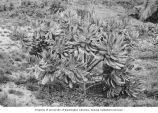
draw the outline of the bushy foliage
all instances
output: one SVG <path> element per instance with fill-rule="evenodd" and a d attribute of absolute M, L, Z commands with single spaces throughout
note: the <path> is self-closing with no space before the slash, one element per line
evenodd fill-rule
<path fill-rule="evenodd" d="M 23 46 L 31 56 L 34 56 L 39 60 L 30 68 L 34 75 L 39 81 L 43 85 L 49 82 L 53 82 L 57 80 L 65 82 L 71 89 L 75 84 L 79 84 L 82 87 L 85 94 L 89 88 L 94 86 L 98 83 L 102 83 L 104 87 L 102 89 L 106 97 L 112 97 L 119 96 L 124 94 L 135 97 L 142 91 L 141 82 L 135 79 L 134 74 L 133 76 L 130 72 L 131 65 L 130 67 L 131 38 L 126 29 L 126 27 L 123 21 L 115 21 L 117 20 L 110 21 L 106 21 L 101 22 L 93 18 L 87 13 L 89 15 L 86 22 L 77 11 L 70 8 L 66 10 L 62 10 L 62 12 L 59 11 L 57 17 L 51 20 L 43 21 L 37 26 L 32 37 L 25 37 L 20 41 L 24 43 Z M 54 13 L 58 13 L 54 9 Z"/>

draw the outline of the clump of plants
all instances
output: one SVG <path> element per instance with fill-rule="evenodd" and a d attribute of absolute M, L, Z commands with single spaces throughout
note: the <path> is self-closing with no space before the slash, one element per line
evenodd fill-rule
<path fill-rule="evenodd" d="M 129 35 L 121 21 L 112 22 L 109 24 L 106 20 L 103 22 L 97 21 L 90 16 L 85 23 L 75 10 L 66 10 L 59 16 L 58 21 L 54 20 L 49 21 L 45 21 L 41 29 L 36 29 L 33 37 L 28 37 L 32 39 L 29 42 L 25 41 L 25 45 L 22 47 L 27 47 L 30 56 L 34 56 L 38 59 L 36 63 L 30 68 L 37 80 L 38 79 L 40 84 L 46 84 L 49 82 L 61 81 L 68 85 L 72 89 L 77 83 L 82 89 L 85 95 L 89 89 L 95 87 L 96 84 L 102 84 L 102 87 L 100 89 L 105 97 L 114 97 L 123 95 L 127 95 L 133 97 L 137 97 L 138 94 L 143 91 L 142 82 L 134 76 L 129 70 L 133 67 L 130 63 L 131 59 L 131 39 Z"/>

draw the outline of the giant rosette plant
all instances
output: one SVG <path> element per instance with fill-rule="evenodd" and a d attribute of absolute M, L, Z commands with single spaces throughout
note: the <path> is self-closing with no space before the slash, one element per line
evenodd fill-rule
<path fill-rule="evenodd" d="M 105 93 L 102 93 L 108 97 L 113 97 L 118 96 L 122 94 L 127 94 L 127 95 L 136 97 L 137 94 L 139 94 L 141 87 L 139 87 L 141 84 L 139 80 L 135 80 L 134 75 L 129 72 L 130 62 L 130 52 L 131 40 L 124 26 L 121 30 L 121 26 L 117 29 L 113 29 L 115 25 L 111 26 L 103 22 L 96 21 L 90 18 L 86 24 L 79 18 L 75 11 L 68 10 L 68 11 L 63 12 L 62 19 L 60 17 L 58 21 L 52 21 L 45 23 L 46 27 L 42 29 L 37 30 L 32 40 L 29 51 L 30 55 L 37 56 L 41 61 L 33 67 L 36 77 L 43 85 L 49 82 L 53 82 L 57 80 L 66 83 L 71 89 L 75 84 L 79 84 L 83 89 L 84 94 L 86 94 L 88 89 L 94 86 L 99 83 L 102 84 L 101 90 Z"/>

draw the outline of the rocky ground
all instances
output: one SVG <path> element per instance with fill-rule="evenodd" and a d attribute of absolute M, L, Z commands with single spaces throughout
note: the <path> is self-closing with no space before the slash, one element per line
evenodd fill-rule
<path fill-rule="evenodd" d="M 0 106 L 6 106 L 10 107 L 15 106 L 53 106 L 51 107 L 58 106 L 56 107 L 63 106 L 87 106 L 91 107 L 94 106 L 125 107 L 129 106 L 134 107 L 138 107 L 136 106 L 143 107 L 145 106 L 150 107 L 158 107 L 158 68 L 157 49 L 156 44 L 157 39 L 152 42 L 152 39 L 148 41 L 147 38 L 140 38 L 138 41 L 145 49 L 151 47 L 151 50 L 144 51 L 137 49 L 134 50 L 132 55 L 137 59 L 133 63 L 135 67 L 131 70 L 138 75 L 138 77 L 142 78 L 145 82 L 144 81 L 146 91 L 144 95 L 137 99 L 129 98 L 119 98 L 109 99 L 102 97 L 98 95 L 86 95 L 86 99 L 82 93 L 74 89 L 66 89 L 62 87 L 56 87 L 61 85 L 59 84 L 42 86 L 38 85 L 38 81 L 34 79 L 30 73 L 25 68 L 28 67 L 27 62 L 28 58 L 26 53 L 24 53 L 20 46 L 20 42 L 13 38 L 11 34 L 15 32 L 15 29 L 18 29 L 19 31 L 27 33 L 30 36 L 32 32 L 29 26 L 15 26 L 14 20 L 19 21 L 15 19 L 6 19 L 5 17 L 1 17 L 0 28 Z M 101 5 L 94 5 L 94 9 L 95 11 L 94 15 L 98 18 L 104 19 L 106 18 L 110 18 L 114 17 L 119 18 L 126 15 L 127 9 L 121 5 L 116 5 L 112 3 L 108 5 L 103 4 Z M 144 25 L 147 23 L 144 23 L 131 17 L 130 17 L 128 21 L 131 25 L 131 26 L 136 25 Z"/>

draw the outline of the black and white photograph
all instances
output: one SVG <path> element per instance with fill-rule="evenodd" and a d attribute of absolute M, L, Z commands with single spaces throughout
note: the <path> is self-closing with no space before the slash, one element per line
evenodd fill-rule
<path fill-rule="evenodd" d="M 158 0 L 0 0 L 0 113 L 3 108 L 17 107 L 17 109 L 21 107 L 59 107 L 57 108 L 70 107 L 76 108 L 85 107 L 113 108 L 122 107 L 130 107 L 134 108 L 139 107 L 158 107 Z"/>

